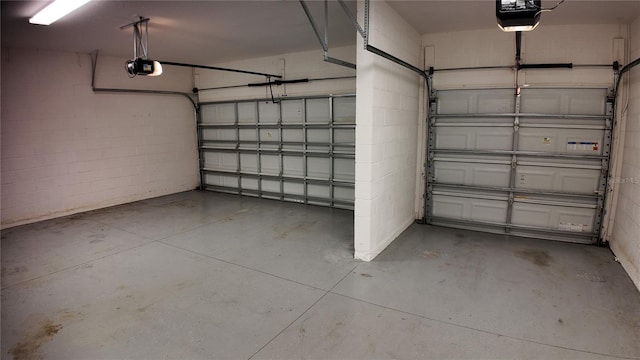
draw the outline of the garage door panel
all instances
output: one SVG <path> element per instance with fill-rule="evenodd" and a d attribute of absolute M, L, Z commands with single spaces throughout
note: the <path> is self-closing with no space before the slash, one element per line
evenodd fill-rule
<path fill-rule="evenodd" d="M 475 127 L 438 127 L 436 131 L 436 149 L 455 149 L 478 150 L 510 150 L 512 147 L 512 138 L 513 128 L 497 128 Z"/>
<path fill-rule="evenodd" d="M 601 115 L 605 114 L 607 94 L 607 89 L 555 89 L 551 88 L 529 89 L 525 88 L 521 90 L 521 97 L 520 112 L 525 113 L 552 114 L 596 115 Z"/>
<path fill-rule="evenodd" d="M 277 193 L 281 192 L 280 191 L 280 181 L 264 179 L 260 180 L 262 190 L 266 192 Z"/>
<path fill-rule="evenodd" d="M 259 180 L 255 178 L 251 178 L 243 177 L 241 180 L 241 186 L 243 189 L 254 190 L 258 190 L 259 188 Z"/>
<path fill-rule="evenodd" d="M 304 142 L 304 131 L 301 129 L 285 129 L 283 130 L 282 131 L 282 138 L 284 142 Z"/>
<path fill-rule="evenodd" d="M 334 189 L 334 197 L 339 200 L 346 200 L 350 199 L 354 197 L 354 188 L 352 187 L 346 187 L 336 186 Z"/>
<path fill-rule="evenodd" d="M 279 157 L 275 155 L 268 155 L 260 154 L 260 160 L 261 172 L 268 175 L 279 175 Z"/>
<path fill-rule="evenodd" d="M 289 123 L 302 123 L 304 118 L 304 103 L 302 99 L 297 99 L 295 100 L 283 100 L 281 105 L 282 119 L 282 123 L 286 124 Z"/>
<path fill-rule="evenodd" d="M 328 179 L 330 176 L 330 163 L 329 159 L 325 158 L 307 158 L 308 169 L 307 169 L 309 177 L 321 179 Z"/>
<path fill-rule="evenodd" d="M 241 171 L 251 173 L 257 173 L 258 171 L 258 155 L 252 154 L 240 154 L 241 170 Z"/>
<path fill-rule="evenodd" d="M 433 216 L 447 218 L 458 219 L 462 219 L 466 218 L 465 213 L 465 199 L 457 197 L 445 196 L 437 195 L 433 195 Z"/>
<path fill-rule="evenodd" d="M 242 141 L 256 141 L 258 136 L 256 130 L 252 129 L 239 129 L 239 139 Z"/>
<path fill-rule="evenodd" d="M 314 129 L 311 129 L 307 130 L 307 141 L 310 143 L 328 143 L 330 139 L 330 135 L 329 134 L 326 130 Z"/>
<path fill-rule="evenodd" d="M 334 129 L 334 140 L 333 138 L 334 143 L 347 143 L 354 144 L 355 142 L 355 129 Z"/>
<path fill-rule="evenodd" d="M 204 164 L 206 168 L 212 169 L 231 170 L 235 170 L 237 166 L 237 154 L 232 153 L 216 152 L 209 152 L 204 154 Z"/>
<path fill-rule="evenodd" d="M 495 201 L 474 199 L 471 203 L 470 215 L 470 219 L 474 221 L 479 221 L 505 223 L 506 221 L 508 204 L 504 201 Z"/>
<path fill-rule="evenodd" d="M 203 107 L 201 113 L 201 121 L 204 123 L 218 123 L 220 124 L 225 123 L 229 124 L 235 122 L 235 104 L 215 104 L 207 107 Z"/>
<path fill-rule="evenodd" d="M 355 97 L 335 97 L 333 104 L 333 119 L 335 123 L 355 123 L 355 112 L 356 106 L 355 101 Z"/>
<path fill-rule="evenodd" d="M 330 104 L 329 99 L 307 99 L 306 102 L 306 123 L 330 123 Z"/>
<path fill-rule="evenodd" d="M 279 142 L 280 140 L 280 133 L 278 129 L 260 129 L 259 133 L 261 142 Z"/>
<path fill-rule="evenodd" d="M 206 183 L 212 185 L 222 187 L 230 187 L 232 188 L 237 186 L 238 181 L 237 176 L 233 176 L 229 175 L 227 176 L 211 174 L 206 174 L 205 177 Z"/>
<path fill-rule="evenodd" d="M 518 166 L 516 169 L 516 181 L 515 185 L 517 189 L 530 189 L 543 191 L 572 193 L 593 194 L 598 190 L 601 173 L 601 170 L 536 166 Z"/>
<path fill-rule="evenodd" d="M 255 102 L 241 102 L 237 104 L 238 110 L 238 122 L 242 124 L 253 124 L 257 123 L 257 107 Z"/>
<path fill-rule="evenodd" d="M 202 133 L 202 138 L 204 141 L 217 140 L 235 140 L 236 134 L 234 129 L 204 129 Z"/>
<path fill-rule="evenodd" d="M 300 157 L 290 156 L 283 156 L 283 175 L 288 176 L 295 176 L 299 177 L 304 175 L 304 159 Z"/>
<path fill-rule="evenodd" d="M 353 166 L 353 159 L 342 159 L 338 158 L 333 160 L 334 164 L 334 178 L 337 180 L 350 182 L 355 181 L 355 169 Z"/>
<path fill-rule="evenodd" d="M 517 225 L 522 225 L 545 229 L 577 232 L 584 233 L 591 233 L 593 219 L 595 215 L 595 209 L 583 208 L 576 207 L 547 205 L 515 202 L 513 206 L 512 224 Z"/>
<path fill-rule="evenodd" d="M 285 181 L 284 180 L 283 185 L 284 194 L 297 195 L 304 195 L 304 183 L 294 182 Z"/>
<path fill-rule="evenodd" d="M 571 154 L 582 155 L 602 155 L 604 131 L 600 130 L 559 129 L 521 128 L 519 131 L 519 151 L 528 151 Z"/>
<path fill-rule="evenodd" d="M 330 190 L 328 186 L 318 185 L 309 185 L 308 188 L 308 195 L 312 197 L 320 198 L 324 198 L 328 199 L 330 196 Z"/>
<path fill-rule="evenodd" d="M 438 114 L 464 114 L 487 113 L 500 113 L 512 111 L 514 106 L 514 98 L 512 89 L 495 89 L 490 91 L 476 90 L 450 90 L 438 92 L 437 105 Z"/>
<path fill-rule="evenodd" d="M 280 111 L 278 103 L 268 102 L 259 102 L 258 107 L 259 123 L 268 124 L 274 124 L 279 122 L 280 118 Z"/>
<path fill-rule="evenodd" d="M 455 184 L 475 186 L 483 186 L 508 187 L 510 180 L 510 165 L 498 164 L 492 164 L 476 162 L 462 162 L 464 159 L 458 162 L 444 161 L 435 161 L 435 178 L 438 183 L 449 184 Z"/>
<path fill-rule="evenodd" d="M 450 195 L 445 192 L 439 192 L 433 195 L 434 210 L 433 216 L 444 218 L 462 220 L 470 220 L 497 223 L 506 223 L 507 205 L 506 197 L 501 198 L 490 193 L 479 195 L 477 194 L 472 197 L 455 194 Z"/>

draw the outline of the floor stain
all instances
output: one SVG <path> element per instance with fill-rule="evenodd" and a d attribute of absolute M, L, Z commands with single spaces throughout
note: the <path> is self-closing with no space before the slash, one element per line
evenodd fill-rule
<path fill-rule="evenodd" d="M 373 276 L 367 273 L 361 273 L 360 276 L 365 277 L 373 277 Z"/>
<path fill-rule="evenodd" d="M 545 267 L 550 265 L 549 264 L 553 259 L 547 251 L 535 249 L 526 249 L 522 250 L 515 251 L 515 255 L 520 258 L 530 261 L 536 265 Z"/>
<path fill-rule="evenodd" d="M 317 223 L 317 221 L 313 221 L 311 222 L 307 222 L 301 223 L 293 227 L 286 229 L 283 231 L 277 227 L 273 229 L 280 234 L 277 235 L 277 239 L 284 239 L 288 237 L 291 233 L 296 232 L 301 232 L 306 230 L 311 227 Z"/>
<path fill-rule="evenodd" d="M 578 277 L 584 280 L 592 282 L 606 282 L 606 278 L 603 276 L 601 276 L 590 274 L 586 273 L 578 273 L 577 276 Z"/>
<path fill-rule="evenodd" d="M 105 253 L 111 252 L 118 249 L 118 246 L 111 246 L 113 247 L 109 247 L 95 252 L 91 255 L 99 255 Z"/>
<path fill-rule="evenodd" d="M 154 304 L 150 304 L 146 305 L 142 307 L 137 308 L 136 310 L 141 313 L 145 312 L 148 308 L 152 306 Z"/>
<path fill-rule="evenodd" d="M 39 353 L 39 348 L 45 343 L 50 341 L 63 327 L 61 324 L 54 324 L 51 320 L 47 320 L 31 333 L 25 334 L 20 342 L 16 343 L 8 352 L 12 356 L 14 360 L 39 359 L 43 358 L 42 354 Z"/>
<path fill-rule="evenodd" d="M 104 241 L 104 238 L 107 236 L 104 234 L 93 234 L 88 237 L 92 239 L 91 241 L 90 239 L 90 243 L 96 243 Z"/>
<path fill-rule="evenodd" d="M 77 311 L 73 311 L 66 309 L 64 309 L 59 312 L 61 320 L 64 320 L 65 322 L 73 320 L 83 320 L 85 315 L 81 312 Z"/>
<path fill-rule="evenodd" d="M 249 211 L 249 209 L 241 209 L 222 219 L 223 222 L 226 222 L 234 220 L 236 216 Z"/>
<path fill-rule="evenodd" d="M 427 259 L 431 259 L 440 257 L 440 253 L 436 251 L 425 250 L 420 256 L 423 258 Z"/>

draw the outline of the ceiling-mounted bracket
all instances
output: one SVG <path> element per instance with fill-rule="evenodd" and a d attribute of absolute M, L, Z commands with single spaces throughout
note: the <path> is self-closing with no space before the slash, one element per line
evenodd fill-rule
<path fill-rule="evenodd" d="M 344 2 L 344 0 L 337 0 L 343 9 L 344 12 L 349 18 L 352 22 L 355 28 L 363 38 L 364 37 L 366 36 L 365 32 L 361 26 L 359 24 L 356 17 L 350 10 Z"/>
<path fill-rule="evenodd" d="M 139 58 L 147 59 L 148 55 L 148 24 L 151 19 L 140 16 L 138 20 L 134 22 L 121 26 L 119 30 L 123 30 L 130 27 L 133 27 L 134 55 L 134 59 Z"/>
<path fill-rule="evenodd" d="M 356 64 L 329 56 L 328 35 L 329 20 L 328 7 L 328 0 L 324 0 L 324 13 L 325 17 L 324 32 L 324 37 L 322 36 L 310 11 L 305 1 L 303 0 L 299 0 L 299 1 L 320 44 L 323 50 L 323 61 L 351 68 L 356 70 Z M 347 13 L 348 9 L 345 4 L 341 3 L 341 4 Z M 355 24 L 357 27 L 357 20 Z"/>

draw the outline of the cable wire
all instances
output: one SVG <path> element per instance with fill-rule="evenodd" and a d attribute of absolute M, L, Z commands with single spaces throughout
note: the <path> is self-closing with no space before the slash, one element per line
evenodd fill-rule
<path fill-rule="evenodd" d="M 529 2 L 528 3 L 539 10 L 536 14 L 536 16 L 542 13 L 543 12 L 549 12 L 554 10 L 560 5 L 565 2 L 565 0 L 561 0 L 552 7 L 550 8 L 543 8 L 536 5 L 535 4 L 533 1 L 534 0 L 529 0 Z"/>

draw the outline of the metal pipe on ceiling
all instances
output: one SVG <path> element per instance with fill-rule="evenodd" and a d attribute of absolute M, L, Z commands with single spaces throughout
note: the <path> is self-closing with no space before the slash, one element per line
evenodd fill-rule
<path fill-rule="evenodd" d="M 282 78 L 282 76 L 273 74 L 258 72 L 243 70 L 226 68 L 213 66 L 209 66 L 193 64 L 173 62 L 158 60 L 163 65 L 168 65 L 184 67 L 197 68 L 203 69 L 223 71 L 241 73 L 269 77 L 278 78 Z"/>

